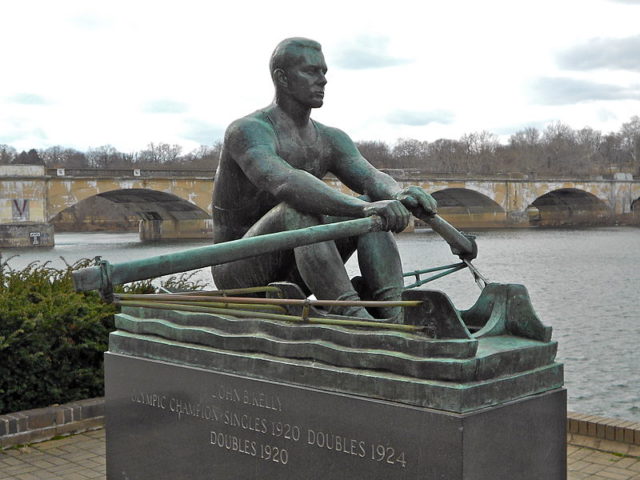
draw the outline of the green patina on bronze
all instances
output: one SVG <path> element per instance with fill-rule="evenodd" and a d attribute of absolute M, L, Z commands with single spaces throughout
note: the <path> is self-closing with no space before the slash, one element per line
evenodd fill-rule
<path fill-rule="evenodd" d="M 391 177 L 373 167 L 360 153 L 351 139 L 342 130 L 321 124 L 311 118 L 312 110 L 323 106 L 328 68 L 319 43 L 305 38 L 284 39 L 275 49 L 269 65 L 276 96 L 271 104 L 231 123 L 225 134 L 212 201 L 215 246 L 172 255 L 115 265 L 103 262 L 101 267 L 76 274 L 74 278 L 77 289 L 100 289 L 108 294 L 112 285 L 211 265 L 215 284 L 222 289 L 252 288 L 283 281 L 295 282 L 308 294 L 313 294 L 319 299 L 400 301 L 404 284 L 399 254 L 392 233 L 406 229 L 412 214 L 424 220 L 450 244 L 453 251 L 465 261 L 475 258 L 477 248 L 472 238 L 463 235 L 436 214 L 436 201 L 418 186 L 402 187 Z M 355 286 L 345 270 L 344 262 L 357 251 L 362 277 Z M 334 308 L 337 313 L 373 320 L 371 312 L 358 304 Z M 402 310 L 396 306 L 380 306 L 376 317 L 402 323 Z M 334 175 L 360 196 L 348 195 L 328 186 L 322 179 L 329 174 Z"/>
<path fill-rule="evenodd" d="M 555 363 L 557 344 L 551 340 L 551 329 L 539 320 L 523 285 L 489 283 L 470 262 L 478 255 L 474 237 L 463 234 L 437 215 L 434 198 L 416 186 L 402 189 L 392 178 L 374 168 L 363 158 L 345 133 L 311 120 L 310 111 L 323 105 L 327 67 L 319 45 L 309 39 L 286 39 L 276 48 L 270 66 L 276 92 L 273 104 L 233 122 L 226 132 L 213 198 L 215 245 L 113 265 L 103 260 L 99 266 L 74 273 L 74 283 L 78 290 L 98 289 L 112 301 L 112 285 L 210 266 L 219 291 L 192 295 L 114 296 L 123 309 L 116 321 L 117 329 L 110 338 L 110 352 L 183 364 L 428 407 L 463 412 L 562 387 L 562 365 Z M 398 251 L 392 233 L 404 230 L 412 214 L 425 221 L 446 240 L 461 262 L 434 269 L 416 270 L 405 275 L 417 278 L 414 286 L 467 267 L 483 291 L 475 305 L 466 311 L 456 309 L 446 294 L 437 291 L 405 289 Z M 321 179 L 331 172 L 361 197 L 349 196 L 327 186 Z M 356 251 L 363 278 L 349 279 L 343 263 Z M 439 272 L 424 281 L 420 275 Z M 307 300 L 312 292 L 320 302 Z"/>

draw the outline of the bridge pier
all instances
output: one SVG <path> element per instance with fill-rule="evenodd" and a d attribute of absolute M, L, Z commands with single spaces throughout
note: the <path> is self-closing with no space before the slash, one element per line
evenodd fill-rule
<path fill-rule="evenodd" d="M 53 247 L 55 243 L 54 238 L 54 230 L 53 225 L 44 223 L 12 223 L 8 224 L 0 224 L 0 248 L 50 247 Z"/>
<path fill-rule="evenodd" d="M 41 165 L 1 165 L 0 170 L 0 248 L 49 247 L 54 246 L 54 227 L 46 219 L 46 182 L 45 167 Z"/>
<path fill-rule="evenodd" d="M 190 219 L 186 220 L 164 219 L 146 219 L 140 221 L 139 230 L 140 240 L 144 242 L 151 242 L 165 240 L 206 239 L 213 239 L 212 219 Z"/>

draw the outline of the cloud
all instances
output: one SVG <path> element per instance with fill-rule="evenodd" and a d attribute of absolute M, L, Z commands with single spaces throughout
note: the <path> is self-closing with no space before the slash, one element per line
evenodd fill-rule
<path fill-rule="evenodd" d="M 629 5 L 640 6 L 640 0 L 609 0 L 615 3 L 620 3 Z"/>
<path fill-rule="evenodd" d="M 18 149 L 18 150 L 23 149 L 33 148 L 33 146 L 47 140 L 47 135 L 43 129 L 37 126 L 33 126 L 27 121 L 14 120 L 0 128 L 0 144 L 7 144 L 12 145 Z"/>
<path fill-rule="evenodd" d="M 47 105 L 50 103 L 43 97 L 37 94 L 27 93 L 19 93 L 12 96 L 8 99 L 10 103 L 25 105 Z"/>
<path fill-rule="evenodd" d="M 558 62 L 561 67 L 574 70 L 614 69 L 615 70 L 627 70 L 640 72 L 640 35 L 623 38 L 595 38 L 590 40 L 584 44 L 576 46 L 562 53 L 558 57 Z"/>
<path fill-rule="evenodd" d="M 618 115 L 613 111 L 612 111 L 608 109 L 602 108 L 597 110 L 597 118 L 602 122 L 606 122 L 618 119 Z"/>
<path fill-rule="evenodd" d="M 402 125 L 419 126 L 426 125 L 432 123 L 451 124 L 454 119 L 454 115 L 452 112 L 444 110 L 420 111 L 396 110 L 387 115 L 386 118 L 389 123 Z"/>
<path fill-rule="evenodd" d="M 224 128 L 214 124 L 195 118 L 190 118 L 185 121 L 185 129 L 182 135 L 185 138 L 197 142 L 201 145 L 211 145 L 223 138 L 224 134 Z"/>
<path fill-rule="evenodd" d="M 162 99 L 146 102 L 143 106 L 143 112 L 148 113 L 167 113 L 171 114 L 178 113 L 185 113 L 188 109 L 188 105 L 184 103 L 167 99 Z"/>
<path fill-rule="evenodd" d="M 412 62 L 412 60 L 395 56 L 387 53 L 389 41 L 389 38 L 380 36 L 360 36 L 350 45 L 343 45 L 338 49 L 338 53 L 331 58 L 331 64 L 341 68 L 354 70 L 384 68 L 407 64 Z"/>
<path fill-rule="evenodd" d="M 561 105 L 600 100 L 636 100 L 640 99 L 640 88 L 636 86 L 632 88 L 609 84 L 605 84 L 569 78 L 551 77 L 543 77 L 534 82 L 532 86 L 532 93 L 535 101 L 541 104 L 550 105 Z"/>
<path fill-rule="evenodd" d="M 76 15 L 68 19 L 68 22 L 77 27 L 91 31 L 108 28 L 112 26 L 113 22 L 105 17 L 104 15 L 97 15 L 87 12 L 82 14 Z"/>

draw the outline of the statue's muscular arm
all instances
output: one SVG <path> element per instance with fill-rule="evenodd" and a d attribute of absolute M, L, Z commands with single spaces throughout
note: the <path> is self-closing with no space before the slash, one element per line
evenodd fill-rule
<path fill-rule="evenodd" d="M 427 214 L 436 213 L 437 204 L 433 197 L 417 186 L 403 188 L 391 177 L 372 166 L 360 153 L 354 143 L 347 134 L 339 129 L 324 127 L 331 139 L 334 152 L 332 156 L 333 162 L 330 169 L 343 183 L 356 192 L 366 194 L 374 201 L 393 199 L 401 202 L 409 209 L 421 208 Z"/>
<path fill-rule="evenodd" d="M 275 132 L 270 124 L 257 118 L 246 117 L 235 122 L 229 127 L 225 136 L 225 146 L 249 180 L 259 189 L 271 193 L 278 201 L 284 202 L 301 212 L 350 217 L 362 217 L 366 215 L 365 209 L 370 203 L 342 193 L 328 186 L 324 182 L 305 171 L 294 168 L 277 154 Z"/>

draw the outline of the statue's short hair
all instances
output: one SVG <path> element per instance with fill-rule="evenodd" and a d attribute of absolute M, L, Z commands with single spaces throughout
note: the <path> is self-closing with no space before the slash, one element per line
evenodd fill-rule
<path fill-rule="evenodd" d="M 287 68 L 295 64 L 301 55 L 301 51 L 306 48 L 309 48 L 321 51 L 321 45 L 316 41 L 301 37 L 293 37 L 282 40 L 276 47 L 270 59 L 270 72 L 273 79 L 273 74 L 276 69 L 284 69 L 286 72 Z"/>

